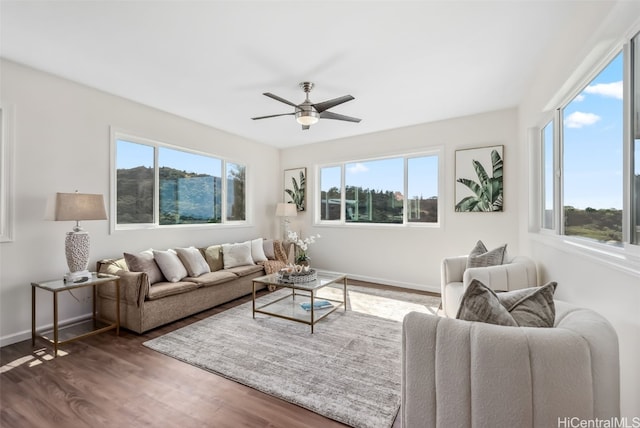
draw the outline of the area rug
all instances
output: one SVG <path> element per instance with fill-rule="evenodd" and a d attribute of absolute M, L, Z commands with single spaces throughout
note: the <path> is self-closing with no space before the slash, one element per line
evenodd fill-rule
<path fill-rule="evenodd" d="M 308 325 L 259 314 L 252 318 L 251 301 L 144 343 L 149 348 L 295 404 L 332 419 L 356 428 L 389 428 L 393 423 L 400 405 L 401 357 L 401 320 L 404 314 L 412 310 L 434 313 L 439 303 L 438 298 L 410 293 L 397 293 L 350 286 L 348 310 L 339 309 L 318 323 L 312 335 Z M 289 291 L 281 290 L 259 298 L 260 304 L 276 299 Z M 325 297 L 338 297 L 342 290 L 328 287 L 323 290 Z"/>

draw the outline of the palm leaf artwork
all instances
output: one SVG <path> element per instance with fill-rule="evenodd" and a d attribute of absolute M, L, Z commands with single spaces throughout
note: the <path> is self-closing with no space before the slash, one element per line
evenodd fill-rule
<path fill-rule="evenodd" d="M 492 175 L 490 178 L 483 166 L 479 161 L 472 159 L 472 164 L 478 178 L 478 182 L 465 178 L 460 178 L 455 181 L 466 186 L 473 194 L 473 196 L 468 196 L 459 201 L 455 207 L 455 212 L 483 212 L 502 211 L 503 205 L 503 160 L 496 149 L 491 151 Z"/>
<path fill-rule="evenodd" d="M 304 170 L 301 170 L 299 176 L 299 183 L 295 177 L 291 177 L 292 184 L 292 188 L 285 188 L 285 192 L 291 197 L 290 203 L 296 204 L 297 210 L 300 211 L 305 211 L 305 196 L 306 180 Z"/>

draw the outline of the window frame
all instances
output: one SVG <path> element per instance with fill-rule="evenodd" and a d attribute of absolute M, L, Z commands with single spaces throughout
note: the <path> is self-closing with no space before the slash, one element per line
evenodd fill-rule
<path fill-rule="evenodd" d="M 443 154 L 444 150 L 442 146 L 437 146 L 420 152 L 398 153 L 375 157 L 345 160 L 315 165 L 314 170 L 315 183 L 313 199 L 313 218 L 314 226 L 328 226 L 362 228 L 404 228 L 408 227 L 431 228 L 443 228 L 444 190 L 443 169 Z M 403 160 L 403 194 L 408 195 L 408 162 L 410 158 L 437 156 L 437 187 L 438 209 L 436 222 L 409 222 L 407 209 L 408 197 L 403 197 L 403 223 L 369 223 L 347 222 L 345 217 L 346 199 L 346 188 L 345 184 L 346 172 L 345 165 L 360 162 L 368 162 L 399 158 Z M 319 200 L 322 192 L 321 174 L 322 168 L 340 167 L 340 193 L 341 197 L 340 208 L 340 218 L 335 220 L 321 220 L 321 205 Z"/>
<path fill-rule="evenodd" d="M 532 238 L 563 250 L 581 254 L 597 262 L 640 277 L 640 242 L 631 244 L 632 198 L 630 180 L 633 179 L 633 164 L 631 158 L 634 147 L 631 128 L 633 114 L 631 97 L 632 85 L 631 47 L 633 38 L 640 33 L 630 32 L 624 39 L 614 46 L 580 78 L 565 95 L 557 94 L 554 98 L 556 104 L 546 107 L 554 109 L 543 114 L 537 128 L 537 154 L 537 169 L 539 188 L 535 202 L 539 216 L 544 212 L 544 176 L 543 137 L 544 128 L 551 120 L 554 124 L 554 188 L 556 192 L 554 200 L 554 229 L 543 228 L 543 217 L 538 217 Z M 621 51 L 623 55 L 623 158 L 621 183 L 623 192 L 622 217 L 622 246 L 616 246 L 589 240 L 578 236 L 564 235 L 564 178 L 563 121 L 562 110 L 597 77 Z"/>
<path fill-rule="evenodd" d="M 169 229 L 173 230 L 178 228 L 193 229 L 206 229 L 224 227 L 251 226 L 251 220 L 251 200 L 249 196 L 249 173 L 250 169 L 247 163 L 184 147 L 139 136 L 127 131 L 112 127 L 110 142 L 110 201 L 109 205 L 110 221 L 110 233 L 134 230 L 163 229 Z M 159 209 L 159 194 L 160 190 L 159 181 L 159 148 L 166 148 L 221 161 L 221 218 L 219 223 L 208 223 L 160 224 Z M 118 140 L 149 146 L 153 148 L 154 187 L 153 214 L 153 223 L 135 223 L 121 224 L 117 222 L 117 144 Z M 245 220 L 227 220 L 226 216 L 227 204 L 227 164 L 243 165 L 245 169 Z"/>

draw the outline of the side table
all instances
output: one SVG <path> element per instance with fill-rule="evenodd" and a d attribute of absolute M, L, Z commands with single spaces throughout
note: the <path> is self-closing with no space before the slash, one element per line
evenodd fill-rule
<path fill-rule="evenodd" d="M 120 317 L 120 289 L 118 276 L 100 274 L 99 276 L 93 273 L 92 277 L 83 282 L 66 282 L 62 279 L 31 283 L 32 289 L 32 346 L 35 346 L 36 337 L 53 344 L 54 352 L 54 357 L 57 357 L 59 345 L 63 345 L 69 342 L 114 329 L 116 330 L 116 335 L 119 335 Z M 58 317 L 58 293 L 84 287 L 92 287 L 93 310 L 91 319 L 72 324 L 68 326 L 60 327 Z M 36 292 L 38 288 L 53 293 L 53 329 L 41 332 L 36 332 Z M 96 297 L 97 287 L 106 285 L 111 283 L 115 287 L 116 303 L 116 319 L 112 322 L 99 318 L 96 309 Z"/>

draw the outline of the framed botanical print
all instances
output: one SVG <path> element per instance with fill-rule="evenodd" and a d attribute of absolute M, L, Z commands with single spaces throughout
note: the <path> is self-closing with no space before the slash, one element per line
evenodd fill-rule
<path fill-rule="evenodd" d="M 458 150 L 455 155 L 455 212 L 492 212 L 503 211 L 503 145 L 497 146 Z"/>
<path fill-rule="evenodd" d="M 298 211 L 305 211 L 306 207 L 306 168 L 297 168 L 293 169 L 288 169 L 284 171 L 284 203 L 292 203 L 296 205 Z"/>

